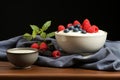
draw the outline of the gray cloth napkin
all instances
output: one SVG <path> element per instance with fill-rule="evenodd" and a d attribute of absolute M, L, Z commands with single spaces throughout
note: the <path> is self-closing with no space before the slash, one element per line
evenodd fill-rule
<path fill-rule="evenodd" d="M 81 68 L 88 69 L 103 70 L 107 70 L 105 71 L 109 70 L 118 71 L 120 70 L 120 41 L 113 41 L 107 40 L 104 46 L 97 52 L 92 55 L 84 57 L 84 56 L 78 54 L 64 55 L 66 53 L 61 53 L 64 54 L 60 57 L 58 58 L 55 58 L 47 56 L 39 55 L 38 59 L 35 63 L 35 65 L 41 66 L 54 67 L 68 67 Z M 29 46 L 34 42 L 36 42 L 42 40 L 40 37 L 38 37 L 34 40 L 33 41 L 29 41 L 25 40 L 22 36 L 18 36 L 11 38 L 7 40 L 0 41 L 0 61 L 7 61 L 6 50 L 10 48 L 19 47 L 26 47 L 26 45 Z M 54 45 L 56 49 L 60 49 L 56 42 L 57 41 L 53 38 L 49 38 L 46 40 L 50 40 Z"/>

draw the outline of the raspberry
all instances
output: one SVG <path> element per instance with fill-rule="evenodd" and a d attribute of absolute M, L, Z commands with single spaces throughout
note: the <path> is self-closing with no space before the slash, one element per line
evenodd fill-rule
<path fill-rule="evenodd" d="M 91 24 L 90 23 L 89 19 L 84 19 L 83 23 L 81 24 L 87 24 L 85 23 Z M 90 26 L 91 26 L 92 25 L 90 25 Z"/>
<path fill-rule="evenodd" d="M 99 28 L 95 25 L 93 25 L 86 30 L 86 31 L 90 33 L 94 33 L 98 32 Z"/>
<path fill-rule="evenodd" d="M 63 25 L 59 25 L 58 27 L 58 31 L 65 30 L 65 27 Z"/>
<path fill-rule="evenodd" d="M 76 19 L 73 23 L 74 26 L 79 25 L 80 25 L 80 22 L 77 20 Z"/>
<path fill-rule="evenodd" d="M 40 50 L 45 51 L 49 48 L 48 47 L 46 43 L 44 42 L 42 42 L 39 47 Z"/>
<path fill-rule="evenodd" d="M 89 19 L 85 19 L 82 24 L 82 25 L 86 24 L 90 24 L 88 25 L 91 26 Z"/>
<path fill-rule="evenodd" d="M 61 54 L 59 50 L 55 50 L 52 52 L 52 56 L 56 58 L 59 57 L 60 57 Z"/>
<path fill-rule="evenodd" d="M 87 19 L 85 19 L 82 24 L 83 27 L 81 27 L 85 30 L 86 30 L 90 27 L 91 27 L 90 21 Z"/>
<path fill-rule="evenodd" d="M 38 43 L 34 43 L 29 47 L 33 48 L 38 49 L 39 47 Z"/>
<path fill-rule="evenodd" d="M 89 33 L 94 33 L 94 28 L 93 27 L 89 27 L 86 31 Z"/>
<path fill-rule="evenodd" d="M 98 32 L 99 28 L 95 25 L 90 26 L 94 28 L 94 31 L 95 33 Z"/>
<path fill-rule="evenodd" d="M 74 25 L 72 23 L 68 23 L 67 26 L 68 29 L 71 25 L 72 26 Z"/>
<path fill-rule="evenodd" d="M 90 27 L 91 27 L 89 23 L 85 23 L 81 26 L 83 26 L 82 29 L 86 30 Z"/>
<path fill-rule="evenodd" d="M 82 27 L 81 23 L 77 20 L 76 19 L 73 23 L 74 26 L 79 25 L 80 25 L 81 29 Z"/>

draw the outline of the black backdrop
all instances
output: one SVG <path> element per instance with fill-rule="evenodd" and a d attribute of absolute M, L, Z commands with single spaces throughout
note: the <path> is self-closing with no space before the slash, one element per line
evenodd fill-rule
<path fill-rule="evenodd" d="M 10 38 L 13 37 L 24 34 L 26 32 L 31 32 L 30 24 L 34 24 L 40 26 L 45 22 L 49 20 L 53 21 L 52 22 L 52 24 L 48 32 L 57 30 L 57 26 L 60 24 L 66 24 L 69 22 L 71 22 L 76 19 L 82 22 L 85 18 L 91 19 L 90 20 L 92 24 L 94 24 L 98 25 L 100 29 L 102 29 L 108 32 L 108 38 L 106 39 L 113 40 L 120 40 L 119 31 L 119 24 L 118 13 L 119 9 L 118 8 L 118 4 L 119 4 L 117 0 L 22 0 L 17 0 L 11 1 L 13 0 L 7 0 L 9 1 L 3 0 L 5 1 L 0 2 L 0 20 L 1 18 L 0 25 L 0 40 L 5 40 Z"/>

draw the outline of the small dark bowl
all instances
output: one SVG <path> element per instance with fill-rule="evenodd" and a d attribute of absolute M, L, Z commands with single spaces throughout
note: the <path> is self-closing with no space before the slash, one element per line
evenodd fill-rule
<path fill-rule="evenodd" d="M 37 49 L 29 48 L 11 48 L 13 49 L 8 49 L 6 53 L 7 53 L 7 57 L 10 62 L 17 68 L 30 68 L 32 64 L 34 64 L 38 57 L 38 53 L 39 54 Z"/>

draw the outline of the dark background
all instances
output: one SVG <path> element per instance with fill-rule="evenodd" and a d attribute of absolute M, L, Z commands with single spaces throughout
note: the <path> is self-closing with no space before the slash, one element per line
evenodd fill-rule
<path fill-rule="evenodd" d="M 81 22 L 86 18 L 87 18 L 92 22 L 90 23 L 95 24 L 100 27 L 99 28 L 108 32 L 108 38 L 106 39 L 113 40 L 120 40 L 120 38 L 119 31 L 120 33 L 119 26 L 120 28 L 119 23 L 118 13 L 119 9 L 118 4 L 119 4 L 117 0 L 22 0 L 17 0 L 11 1 L 13 0 L 7 0 L 9 1 L 3 0 L 5 1 L 0 2 L 0 40 L 4 40 L 17 36 L 22 35 L 27 32 L 30 33 L 31 33 L 31 29 L 29 25 L 32 24 L 39 25 L 37 26 L 42 26 L 43 23 L 49 20 L 53 21 L 52 22 L 52 24 L 48 31 L 48 32 L 57 30 L 57 26 L 60 24 L 64 24 L 65 25 L 70 22 L 72 22 L 77 19 L 78 20 Z"/>

